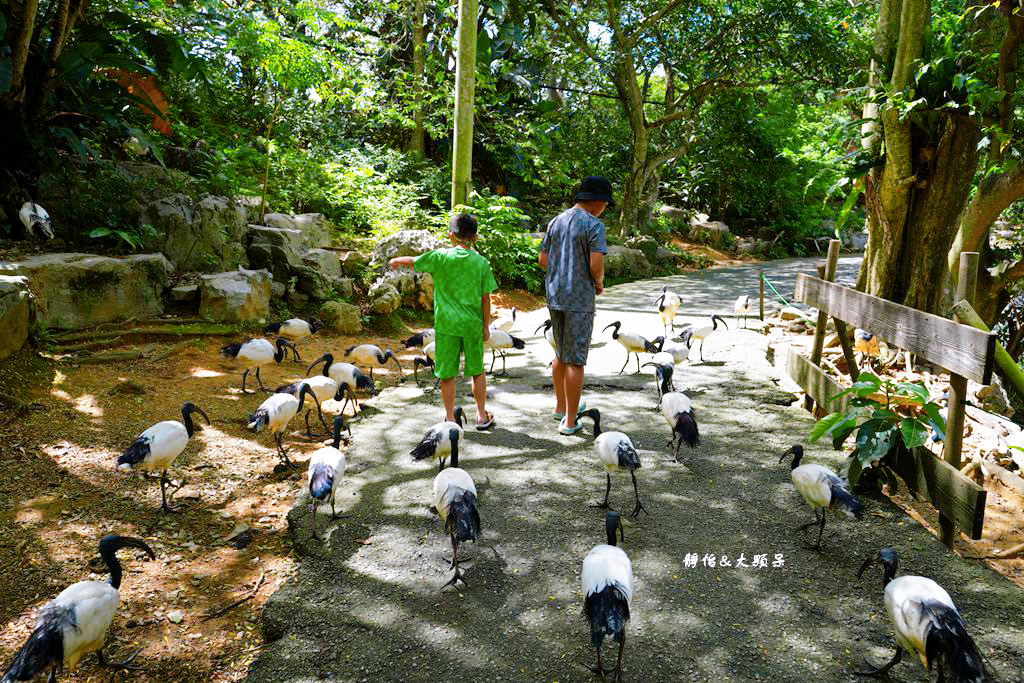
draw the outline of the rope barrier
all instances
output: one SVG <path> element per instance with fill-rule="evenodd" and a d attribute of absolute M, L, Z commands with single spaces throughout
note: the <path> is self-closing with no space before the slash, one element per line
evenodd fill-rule
<path fill-rule="evenodd" d="M 783 303 L 787 306 L 793 305 L 781 295 L 775 287 L 774 287 L 763 273 L 761 273 L 760 277 Z"/>

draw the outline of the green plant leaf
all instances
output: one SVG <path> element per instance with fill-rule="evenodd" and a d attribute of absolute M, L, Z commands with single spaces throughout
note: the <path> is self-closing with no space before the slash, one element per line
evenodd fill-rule
<path fill-rule="evenodd" d="M 881 379 L 875 375 L 869 372 L 862 372 L 858 377 L 858 381 L 852 384 L 851 386 L 832 397 L 833 401 L 842 396 L 852 393 L 859 397 L 864 397 L 880 391 L 882 383 Z"/>
<path fill-rule="evenodd" d="M 863 466 L 867 466 L 885 456 L 894 444 L 898 428 L 891 420 L 869 420 L 861 426 L 856 438 L 856 450 L 857 456 Z"/>
<path fill-rule="evenodd" d="M 904 444 L 909 450 L 924 445 L 928 437 L 928 431 L 926 426 L 916 419 L 904 419 L 900 426 L 900 432 Z"/>
<path fill-rule="evenodd" d="M 833 441 L 833 448 L 837 450 L 841 449 L 844 443 L 849 436 L 857 427 L 857 416 L 850 416 L 833 427 L 831 434 Z"/>
<path fill-rule="evenodd" d="M 847 416 L 843 413 L 836 412 L 828 415 L 819 420 L 812 429 L 809 438 L 809 442 L 814 443 L 819 439 L 827 432 L 831 431 L 832 427 Z"/>
<path fill-rule="evenodd" d="M 921 404 L 928 402 L 930 396 L 928 391 L 922 382 L 901 382 L 894 385 L 900 389 L 902 394 L 909 398 L 912 397 L 917 398 Z"/>
<path fill-rule="evenodd" d="M 99 228 L 95 228 L 86 235 L 91 238 L 100 238 L 109 236 L 113 233 L 109 228 L 105 227 L 101 227 Z"/>
<path fill-rule="evenodd" d="M 844 468 L 847 480 L 851 488 L 856 486 L 859 480 L 863 470 L 860 460 L 859 461 L 855 454 L 850 456 L 844 464 Z"/>
<path fill-rule="evenodd" d="M 946 426 L 944 417 L 942 416 L 939 405 L 929 402 L 924 407 L 925 412 L 929 419 L 929 423 L 941 440 L 945 439 Z"/>

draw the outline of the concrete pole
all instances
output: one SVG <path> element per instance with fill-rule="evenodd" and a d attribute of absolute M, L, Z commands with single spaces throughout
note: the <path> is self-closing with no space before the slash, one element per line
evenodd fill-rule
<path fill-rule="evenodd" d="M 471 187 L 472 154 L 477 34 L 478 0 L 459 0 L 458 44 L 456 70 L 455 108 L 452 160 L 453 167 L 451 205 L 468 204 Z"/>

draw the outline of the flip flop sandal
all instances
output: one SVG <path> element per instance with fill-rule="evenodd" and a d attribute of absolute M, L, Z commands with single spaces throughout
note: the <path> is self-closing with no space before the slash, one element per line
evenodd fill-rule
<path fill-rule="evenodd" d="M 565 416 L 565 412 L 552 412 L 552 418 L 557 421 L 561 421 Z M 581 401 L 578 407 L 578 413 L 586 410 L 586 402 Z"/>
<path fill-rule="evenodd" d="M 578 434 L 582 429 L 583 426 L 581 422 L 578 421 L 576 425 L 572 427 L 568 427 L 563 420 L 558 429 L 558 433 L 565 436 L 574 435 Z"/>
<path fill-rule="evenodd" d="M 479 423 L 475 425 L 476 430 L 480 431 L 484 431 L 494 426 L 494 416 L 490 412 L 486 412 L 488 419 L 483 423 Z"/>

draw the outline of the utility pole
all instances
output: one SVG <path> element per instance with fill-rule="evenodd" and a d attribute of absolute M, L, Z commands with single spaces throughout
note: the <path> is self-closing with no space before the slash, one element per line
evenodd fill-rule
<path fill-rule="evenodd" d="M 473 130 L 478 8 L 478 0 L 459 0 L 458 45 L 456 69 L 455 116 L 452 157 L 452 186 L 451 205 L 468 204 L 471 185 L 472 153 Z"/>

